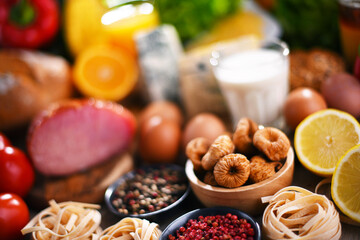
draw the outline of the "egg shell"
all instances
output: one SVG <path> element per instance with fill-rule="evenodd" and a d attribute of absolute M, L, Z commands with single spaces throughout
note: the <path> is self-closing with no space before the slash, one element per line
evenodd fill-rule
<path fill-rule="evenodd" d="M 354 117 L 359 118 L 360 116 L 360 84 L 358 80 L 353 76 L 347 73 L 339 73 L 331 76 L 322 84 L 321 88 L 321 92 L 325 99 L 329 107 L 335 108 L 349 113 L 353 115 Z"/>
<path fill-rule="evenodd" d="M 146 130 L 141 132 L 140 137 L 140 155 L 144 162 L 151 163 L 172 163 L 176 161 L 180 146 L 181 136 L 181 131 L 180 127 L 176 122 L 163 120 L 156 124 L 155 124 Z"/>
<path fill-rule="evenodd" d="M 151 129 L 156 126 L 161 124 L 165 121 L 169 121 L 164 119 L 160 116 L 154 116 L 150 118 L 143 122 L 142 123 L 139 128 L 140 136 L 141 137 L 145 136 L 149 131 Z"/>
<path fill-rule="evenodd" d="M 180 108 L 174 103 L 167 101 L 155 101 L 146 106 L 144 110 L 140 113 L 139 122 L 140 126 L 141 125 L 149 119 L 155 116 L 158 116 L 166 120 L 173 121 L 180 125 L 181 126 L 182 125 L 184 120 L 182 112 Z"/>
<path fill-rule="evenodd" d="M 182 139 L 182 146 L 185 148 L 188 142 L 195 138 L 199 137 L 203 137 L 208 138 L 212 143 L 219 135 L 226 133 L 226 127 L 222 120 L 214 114 L 208 113 L 200 113 L 189 120 L 184 129 Z"/>
<path fill-rule="evenodd" d="M 312 88 L 300 87 L 290 92 L 285 102 L 283 111 L 286 122 L 288 126 L 294 130 L 300 122 L 304 119 L 309 115 L 320 110 L 326 109 L 327 105 L 325 100 L 323 96 Z"/>

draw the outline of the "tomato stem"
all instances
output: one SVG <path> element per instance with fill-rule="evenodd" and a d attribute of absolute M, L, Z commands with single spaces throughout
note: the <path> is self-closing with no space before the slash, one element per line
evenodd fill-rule
<path fill-rule="evenodd" d="M 35 18 L 35 11 L 32 5 L 26 0 L 21 0 L 11 8 L 10 15 L 10 20 L 17 25 L 23 27 L 30 25 L 34 20 Z"/>

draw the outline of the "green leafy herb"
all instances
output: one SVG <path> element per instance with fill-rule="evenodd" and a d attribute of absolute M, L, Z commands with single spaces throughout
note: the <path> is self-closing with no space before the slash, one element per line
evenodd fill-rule
<path fill-rule="evenodd" d="M 241 0 L 156 0 L 155 5 L 159 13 L 161 22 L 174 25 L 178 32 L 182 41 L 184 43 L 211 29 L 218 20 L 235 12 L 239 9 Z"/>
<path fill-rule="evenodd" d="M 284 34 L 283 39 L 293 48 L 302 48 L 306 49 L 314 47 L 321 47 L 339 52 L 340 46 L 338 20 L 338 11 L 337 0 L 277 0 L 274 9 L 274 13 L 283 28 Z"/>

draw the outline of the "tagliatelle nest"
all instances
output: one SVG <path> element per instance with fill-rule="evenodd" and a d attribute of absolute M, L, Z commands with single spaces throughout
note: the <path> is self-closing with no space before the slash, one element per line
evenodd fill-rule
<path fill-rule="evenodd" d="M 116 224 L 104 230 L 99 240 L 133 240 L 131 239 L 138 240 L 158 240 L 161 234 L 161 230 L 158 228 L 158 224 L 154 223 L 150 223 L 147 219 L 131 218 L 124 218 Z"/>
<path fill-rule="evenodd" d="M 160 239 L 161 231 L 156 223 L 150 223 L 147 219 L 131 218 L 125 218 L 103 231 L 100 227 L 101 215 L 97 209 L 100 209 L 100 205 L 75 202 L 68 201 L 70 202 L 57 203 L 53 200 L 49 201 L 50 207 L 43 210 L 38 214 L 21 230 L 22 234 L 32 233 L 33 240 L 108 240 L 156 240 Z"/>
<path fill-rule="evenodd" d="M 263 202 L 268 202 L 269 204 L 265 210 L 262 221 L 264 233 L 267 239 L 275 239 L 279 240 L 284 239 L 298 239 L 317 240 L 321 239 L 334 240 L 340 239 L 341 235 L 341 225 L 339 215 L 333 204 L 326 196 L 313 193 L 300 187 L 291 186 L 282 189 L 273 196 L 261 198 Z"/>
<path fill-rule="evenodd" d="M 22 234 L 32 233 L 33 240 L 78 240 L 97 239 L 103 230 L 100 228 L 101 214 L 97 209 L 100 209 L 100 205 L 75 202 L 69 202 L 57 203 L 53 200 L 49 201 L 50 207 L 43 210 L 38 214 L 21 230 Z"/>

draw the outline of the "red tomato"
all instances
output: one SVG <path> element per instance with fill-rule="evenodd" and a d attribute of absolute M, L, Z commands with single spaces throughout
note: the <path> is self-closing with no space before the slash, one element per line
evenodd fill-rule
<path fill-rule="evenodd" d="M 25 202 L 18 195 L 10 193 L 4 193 L 0 195 L 0 233 L 1 239 L 12 240 L 18 240 L 23 238 L 21 233 L 21 229 L 28 223 L 30 214 L 29 215 L 29 210 Z"/>
<path fill-rule="evenodd" d="M 0 149 L 2 149 L 7 146 L 11 146 L 11 144 L 9 140 L 4 135 L 0 133 Z"/>
<path fill-rule="evenodd" d="M 0 151 L 0 193 L 8 192 L 15 193 L 20 196 L 23 197 L 28 193 L 34 182 L 34 171 L 27 157 L 21 150 L 14 147 L 8 146 L 1 150 Z"/>

